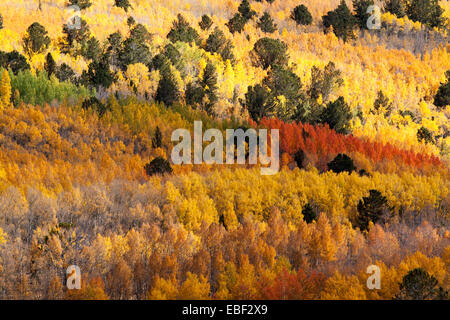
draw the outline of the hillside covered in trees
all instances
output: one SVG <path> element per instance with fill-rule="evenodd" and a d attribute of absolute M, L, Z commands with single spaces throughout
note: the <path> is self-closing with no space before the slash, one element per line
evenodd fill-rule
<path fill-rule="evenodd" d="M 440 0 L 172 0 L 12 0 L 0 2 L 0 299 L 384 299 L 449 299 L 450 279 L 450 43 L 450 1 Z M 180 127 L 193 131 L 194 121 L 202 121 L 204 129 L 279 129 L 280 139 L 280 173 L 261 176 L 259 165 L 172 164 L 172 132 Z M 66 269 L 75 264 L 81 271 L 81 289 L 68 290 Z M 381 270 L 381 288 L 368 288 L 366 269 L 373 264 Z"/>

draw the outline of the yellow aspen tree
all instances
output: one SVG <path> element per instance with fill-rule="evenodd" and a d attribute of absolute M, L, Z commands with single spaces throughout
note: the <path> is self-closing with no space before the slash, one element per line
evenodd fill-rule
<path fill-rule="evenodd" d="M 10 105 L 11 93 L 11 80 L 8 71 L 4 68 L 1 74 L 0 87 L 0 109 L 2 109 Z"/>

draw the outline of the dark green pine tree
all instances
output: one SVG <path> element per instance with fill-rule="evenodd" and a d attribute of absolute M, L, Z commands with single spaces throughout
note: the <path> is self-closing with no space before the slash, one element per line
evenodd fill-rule
<path fill-rule="evenodd" d="M 131 8 L 131 4 L 130 4 L 129 0 L 115 0 L 115 6 L 121 8 L 125 10 L 125 12 L 128 12 L 128 9 Z"/>
<path fill-rule="evenodd" d="M 171 29 L 167 36 L 168 39 L 174 43 L 178 41 L 189 43 L 193 42 L 200 46 L 201 39 L 198 33 L 195 29 L 191 27 L 188 21 L 180 14 L 178 14 L 177 18 L 178 19 L 174 21 Z"/>
<path fill-rule="evenodd" d="M 27 34 L 23 37 L 23 47 L 25 52 L 30 56 L 34 54 L 41 53 L 49 47 L 51 40 L 45 28 L 40 24 L 35 22 L 29 26 L 27 30 Z"/>
<path fill-rule="evenodd" d="M 355 38 L 354 29 L 357 24 L 357 20 L 352 14 L 345 1 L 341 0 L 341 2 L 337 8 L 333 11 L 329 11 L 326 15 L 322 17 L 324 28 L 326 32 L 332 25 L 334 32 L 336 36 L 344 40 L 344 42 Z"/>
<path fill-rule="evenodd" d="M 367 197 L 363 197 L 358 203 L 357 208 L 358 214 L 355 221 L 355 226 L 359 228 L 362 231 L 368 231 L 370 221 L 374 224 L 380 221 L 386 221 L 389 217 L 390 208 L 388 207 L 388 203 L 386 198 L 377 190 L 370 190 L 370 195 Z"/>
<path fill-rule="evenodd" d="M 302 210 L 303 219 L 309 224 L 317 219 L 317 214 L 313 208 L 308 202 Z"/>
<path fill-rule="evenodd" d="M 212 19 L 207 15 L 205 14 L 201 17 L 201 21 L 199 23 L 200 28 L 205 31 L 209 30 L 213 24 L 213 23 Z"/>
<path fill-rule="evenodd" d="M 339 133 L 345 134 L 349 132 L 349 122 L 352 118 L 351 110 L 348 104 L 347 104 L 341 95 L 337 100 L 328 103 L 326 107 L 323 111 L 320 117 L 322 123 L 328 124 L 330 128 L 335 130 L 338 134 Z"/>
<path fill-rule="evenodd" d="M 291 19 L 292 19 L 299 25 L 311 25 L 311 24 L 313 20 L 312 16 L 308 9 L 305 5 L 302 4 L 294 8 L 291 14 Z"/>
<path fill-rule="evenodd" d="M 156 126 L 154 138 L 153 136 L 152 141 L 152 147 L 155 148 L 161 148 L 162 146 L 162 134 L 160 129 L 159 126 Z"/>
<path fill-rule="evenodd" d="M 204 93 L 207 98 L 207 100 L 204 107 L 208 114 L 213 115 L 215 114 L 214 107 L 218 100 L 217 93 L 218 88 L 217 85 L 218 80 L 215 66 L 209 61 L 208 62 L 204 70 L 201 85 L 204 91 Z"/>
<path fill-rule="evenodd" d="M 356 168 L 353 161 L 348 155 L 344 154 L 338 154 L 332 161 L 327 164 L 328 168 L 328 170 L 330 170 L 338 174 L 342 172 L 348 172 L 349 174 L 356 170 Z"/>
<path fill-rule="evenodd" d="M 398 17 L 398 18 L 402 18 L 406 15 L 405 10 L 405 6 L 403 0 L 387 0 L 385 3 L 384 8 L 384 12 L 388 12 Z"/>
<path fill-rule="evenodd" d="M 44 64 L 44 69 L 47 73 L 48 77 L 50 78 L 51 75 L 55 74 L 56 70 L 56 63 L 51 53 L 48 53 L 46 56 L 46 60 Z"/>
<path fill-rule="evenodd" d="M 179 89 L 177 83 L 175 76 L 170 68 L 165 68 L 161 70 L 162 75 L 157 88 L 156 97 L 155 96 L 156 101 L 163 102 L 167 107 L 172 105 L 179 99 L 180 95 Z"/>
<path fill-rule="evenodd" d="M 354 15 L 357 21 L 357 23 L 360 29 L 368 29 L 367 24 L 368 21 L 371 15 L 370 13 L 367 13 L 369 6 L 373 6 L 375 1 L 371 0 L 353 0 L 353 8 L 355 13 Z"/>
<path fill-rule="evenodd" d="M 264 12 L 264 13 L 261 17 L 257 23 L 257 26 L 265 33 L 273 33 L 277 30 L 277 26 L 274 22 L 274 21 L 268 12 Z"/>
<path fill-rule="evenodd" d="M 432 275 L 431 275 L 425 270 L 421 268 L 415 268 L 407 273 L 403 278 L 401 283 L 399 285 L 400 289 L 399 293 L 395 297 L 395 299 L 400 300 L 427 300 L 448 299 L 448 293 L 441 287 L 437 288 L 438 284 L 438 280 Z"/>
<path fill-rule="evenodd" d="M 434 105 L 435 105 L 439 108 L 443 108 L 446 106 L 450 105 L 450 70 L 447 70 L 445 76 L 446 74 L 446 82 L 441 84 L 434 98 Z"/>
<path fill-rule="evenodd" d="M 431 28 L 444 26 L 445 20 L 443 16 L 444 10 L 439 4 L 439 0 L 411 0 L 407 2 L 406 8 L 406 12 L 409 19 L 420 22 L 426 25 Z"/>
<path fill-rule="evenodd" d="M 146 172 L 147 175 L 150 176 L 158 174 L 169 174 L 173 172 L 173 170 L 170 164 L 170 162 L 165 159 L 161 157 L 157 157 L 150 162 L 151 163 L 146 164 L 144 168 Z"/>
<path fill-rule="evenodd" d="M 250 4 L 248 0 L 242 0 L 242 1 L 238 8 L 238 11 L 245 20 L 246 22 L 251 19 L 256 15 L 256 11 L 252 10 Z"/>
<path fill-rule="evenodd" d="M 91 0 L 69 0 L 68 3 L 69 6 L 73 6 L 75 5 L 79 7 L 82 10 L 89 8 L 92 4 Z"/>

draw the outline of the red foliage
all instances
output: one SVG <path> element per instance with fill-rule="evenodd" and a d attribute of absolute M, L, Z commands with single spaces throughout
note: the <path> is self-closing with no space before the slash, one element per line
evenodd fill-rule
<path fill-rule="evenodd" d="M 433 166 L 440 166 L 441 162 L 439 158 L 433 155 L 427 155 L 408 150 L 399 149 L 390 144 L 384 144 L 362 139 L 349 135 L 338 134 L 327 125 L 315 125 L 292 122 L 293 123 L 285 123 L 279 119 L 271 118 L 263 118 L 259 124 L 261 127 L 280 130 L 280 151 L 293 155 L 300 149 L 306 153 L 311 161 L 320 169 L 326 169 L 327 163 L 339 153 L 359 153 L 376 163 L 386 161 L 393 161 L 398 164 L 401 163 L 412 167 L 423 168 Z"/>

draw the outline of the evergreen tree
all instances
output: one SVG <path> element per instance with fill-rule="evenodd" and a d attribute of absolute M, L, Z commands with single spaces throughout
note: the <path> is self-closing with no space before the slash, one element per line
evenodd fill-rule
<path fill-rule="evenodd" d="M 128 12 L 128 9 L 131 8 L 131 4 L 130 4 L 129 0 L 115 0 L 115 6 L 121 8 L 125 10 L 125 12 Z"/>
<path fill-rule="evenodd" d="M 298 168 L 302 169 L 303 167 L 304 169 L 304 161 L 306 156 L 305 155 L 304 151 L 301 149 L 299 149 L 294 155 L 294 160 L 296 163 Z"/>
<path fill-rule="evenodd" d="M 355 38 L 354 31 L 357 21 L 351 12 L 344 0 L 341 0 L 341 2 L 337 8 L 333 11 L 329 11 L 326 15 L 322 17 L 324 27 L 326 32 L 330 27 L 333 27 L 333 31 L 337 37 L 342 38 L 345 42 Z"/>
<path fill-rule="evenodd" d="M 381 108 L 384 108 L 386 111 L 385 116 L 389 116 L 390 113 L 392 109 L 392 104 L 389 99 L 389 98 L 385 96 L 383 92 L 380 89 L 377 94 L 377 97 L 374 103 L 374 111 L 370 111 L 373 113 L 377 113 Z"/>
<path fill-rule="evenodd" d="M 94 110 L 101 118 L 109 109 L 110 111 L 110 107 L 104 104 L 99 100 L 95 97 L 91 97 L 89 98 L 84 100 L 82 104 L 82 109 L 87 110 L 92 109 L 90 110 Z"/>
<path fill-rule="evenodd" d="M 145 27 L 141 24 L 137 24 L 131 29 L 129 37 L 122 43 L 120 47 L 119 58 L 119 63 L 122 70 L 126 70 L 128 65 L 132 64 L 141 63 L 146 65 L 151 62 L 151 54 L 149 46 L 149 43 L 152 37 Z M 110 39 L 113 40 L 118 40 L 116 39 Z"/>
<path fill-rule="evenodd" d="M 86 46 L 86 42 L 90 39 L 90 31 L 86 21 L 80 18 L 80 28 L 73 28 L 73 22 L 68 23 L 63 26 L 63 35 L 64 33 L 63 39 L 60 43 L 60 47 L 61 53 L 67 54 L 71 54 L 72 56 L 76 57 L 82 53 L 82 48 Z"/>
<path fill-rule="evenodd" d="M 276 25 L 268 12 L 264 12 L 263 16 L 261 17 L 257 23 L 257 26 L 265 33 L 274 33 L 277 29 L 277 25 Z"/>
<path fill-rule="evenodd" d="M 402 18 L 406 15 L 405 11 L 405 7 L 403 1 L 404 0 L 387 0 L 385 3 L 384 7 L 384 11 L 387 12 L 388 12 L 398 17 L 398 18 Z"/>
<path fill-rule="evenodd" d="M 205 31 L 209 30 L 213 24 L 213 23 L 212 19 L 207 15 L 205 14 L 201 17 L 201 21 L 199 23 L 200 28 Z"/>
<path fill-rule="evenodd" d="M 179 98 L 180 94 L 179 89 L 177 86 L 177 82 L 175 76 L 170 68 L 162 71 L 161 79 L 160 79 L 155 97 L 156 101 L 163 102 L 166 106 L 170 106 L 176 102 Z"/>
<path fill-rule="evenodd" d="M 160 129 L 159 126 L 156 126 L 154 138 L 153 136 L 152 141 L 152 147 L 155 148 L 161 148 L 162 146 L 162 134 Z"/>
<path fill-rule="evenodd" d="M 51 77 L 51 75 L 55 74 L 56 70 L 56 63 L 51 53 L 48 53 L 46 56 L 46 60 L 44 64 L 44 68 L 49 78 Z"/>
<path fill-rule="evenodd" d="M 334 63 L 330 61 L 322 70 L 315 66 L 312 67 L 311 72 L 311 83 L 307 92 L 312 100 L 317 100 L 322 95 L 322 102 L 327 102 L 329 96 L 333 90 L 338 88 L 343 85 L 343 80 L 341 75 L 341 71 L 337 69 Z"/>
<path fill-rule="evenodd" d="M 406 3 L 406 12 L 409 19 L 423 23 L 431 28 L 438 27 L 443 27 L 445 20 L 443 16 L 444 10 L 439 4 L 439 0 L 411 0 Z"/>
<path fill-rule="evenodd" d="M 442 83 L 437 92 L 434 98 L 434 105 L 435 105 L 440 108 L 444 108 L 446 106 L 450 105 L 450 70 L 449 70 L 447 71 L 446 72 L 446 77 L 447 79 L 445 83 Z"/>
<path fill-rule="evenodd" d="M 98 61 L 94 61 L 90 63 L 88 67 L 88 71 L 83 71 L 82 78 L 84 83 L 90 86 L 97 88 L 97 89 L 101 87 L 106 89 L 110 87 L 114 81 L 114 75 L 111 71 L 108 63 L 105 56 Z"/>
<path fill-rule="evenodd" d="M 210 34 L 206 41 L 205 48 L 206 51 L 214 53 L 214 52 L 219 53 L 222 51 L 227 41 L 225 40 L 227 40 L 223 32 L 217 27 L 215 27 L 214 31 Z"/>
<path fill-rule="evenodd" d="M 91 0 L 69 0 L 68 3 L 69 6 L 74 6 L 74 5 L 78 6 L 81 10 L 83 10 L 91 6 L 92 4 Z"/>
<path fill-rule="evenodd" d="M 287 66 L 289 58 L 287 52 L 287 45 L 279 40 L 265 37 L 258 40 L 255 44 L 253 49 L 251 53 L 253 62 L 255 66 L 259 66 L 263 68 L 263 69 L 267 69 L 272 66 L 277 65 L 283 66 Z"/>
<path fill-rule="evenodd" d="M 375 224 L 376 222 L 385 220 L 388 218 L 388 214 L 390 210 L 388 206 L 387 199 L 377 190 L 369 190 L 370 195 L 367 197 L 363 197 L 358 203 L 357 208 L 358 214 L 356 218 L 355 226 L 360 228 L 361 232 L 362 231 L 368 230 L 370 221 Z"/>
<path fill-rule="evenodd" d="M 328 168 L 328 170 L 330 170 L 338 174 L 342 172 L 348 172 L 350 175 L 353 171 L 357 171 L 353 161 L 348 155 L 344 154 L 338 154 L 332 161 L 327 164 Z"/>
<path fill-rule="evenodd" d="M 25 57 L 15 50 L 13 51 L 8 53 L 0 51 L 0 67 L 7 69 L 12 71 L 14 75 L 18 75 L 19 71 L 30 70 L 30 66 L 27 62 L 27 60 Z"/>
<path fill-rule="evenodd" d="M 373 6 L 375 1 L 371 0 L 353 0 L 353 8 L 355 13 L 355 17 L 358 25 L 360 29 L 368 29 L 367 24 L 368 21 L 371 15 L 370 13 L 367 13 L 369 6 Z"/>
<path fill-rule="evenodd" d="M 71 82 L 75 82 L 75 73 L 70 66 L 65 63 L 63 63 L 58 67 L 56 68 L 55 75 L 60 82 L 71 81 Z"/>
<path fill-rule="evenodd" d="M 109 63 L 113 66 L 119 66 L 120 62 L 120 55 L 122 51 L 122 37 L 121 33 L 117 31 L 117 32 L 110 34 L 107 39 L 106 50 L 106 56 L 108 60 Z"/>
<path fill-rule="evenodd" d="M 173 23 L 172 28 L 168 34 L 167 38 L 174 43 L 178 41 L 189 43 L 193 42 L 199 46 L 201 42 L 201 38 L 195 29 L 190 26 L 189 22 L 187 22 L 185 18 L 180 14 L 178 14 L 177 19 Z"/>
<path fill-rule="evenodd" d="M 4 28 L 3 21 L 3 17 L 0 13 L 0 30 Z"/>
<path fill-rule="evenodd" d="M 396 299 L 401 300 L 433 300 L 438 299 L 440 295 L 439 296 L 439 292 L 444 290 L 441 288 L 437 289 L 438 283 L 436 278 L 425 270 L 421 268 L 415 268 L 407 273 L 403 278 L 401 283 L 399 284 L 400 288 L 400 292 L 395 296 Z"/>
<path fill-rule="evenodd" d="M 35 22 L 29 26 L 27 30 L 27 34 L 23 37 L 23 47 L 25 52 L 30 56 L 34 54 L 41 53 L 46 50 L 49 46 L 51 41 L 48 35 L 48 33 L 43 26 L 36 22 Z"/>
<path fill-rule="evenodd" d="M 256 15 L 256 11 L 252 10 L 250 4 L 248 0 L 242 0 L 242 1 L 238 8 L 238 11 L 243 18 L 244 18 L 246 22 L 251 19 Z"/>
<path fill-rule="evenodd" d="M 258 122 L 260 119 L 270 114 L 273 106 L 268 103 L 270 95 L 268 91 L 261 85 L 257 84 L 256 86 L 249 86 L 246 94 L 245 95 L 245 100 L 243 103 L 248 111 L 250 116 L 253 120 Z"/>
<path fill-rule="evenodd" d="M 317 214 L 313 208 L 308 202 L 302 210 L 303 219 L 309 224 L 310 223 L 316 220 L 317 220 Z"/>
<path fill-rule="evenodd" d="M 168 173 L 169 174 L 173 172 L 173 170 L 169 162 L 165 159 L 161 157 L 157 157 L 154 159 L 144 167 L 147 175 L 150 176 L 158 174 L 164 174 Z"/>
<path fill-rule="evenodd" d="M 323 111 L 321 115 L 321 122 L 326 123 L 333 129 L 338 133 L 348 133 L 349 121 L 353 118 L 351 113 L 350 108 L 341 95 L 337 100 L 328 103 L 326 107 Z"/>
<path fill-rule="evenodd" d="M 294 8 L 291 14 L 291 19 L 292 19 L 299 25 L 311 25 L 313 20 L 312 16 L 308 9 L 305 5 L 302 4 Z"/>
<path fill-rule="evenodd" d="M 247 21 L 246 20 L 241 14 L 237 13 L 228 21 L 226 25 L 231 33 L 233 33 L 233 34 L 237 32 L 240 33 L 244 30 L 245 25 Z"/>
<path fill-rule="evenodd" d="M 203 72 L 203 76 L 202 78 L 201 85 L 207 98 L 207 100 L 204 107 L 208 114 L 214 115 L 214 106 L 218 100 L 217 93 L 218 88 L 217 87 L 217 75 L 215 67 L 209 60 Z"/>
<path fill-rule="evenodd" d="M 100 45 L 100 43 L 94 36 L 87 41 L 86 46 L 83 51 L 82 54 L 83 57 L 89 60 L 98 61 L 100 58 L 102 53 L 102 49 Z"/>
<path fill-rule="evenodd" d="M 434 144 L 434 138 L 431 132 L 426 128 L 422 126 L 417 132 L 417 138 L 419 142 L 425 142 L 426 144 L 431 143 L 429 144 Z"/>

